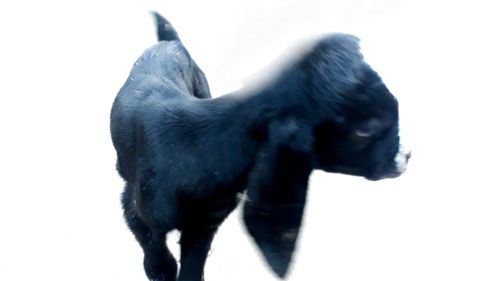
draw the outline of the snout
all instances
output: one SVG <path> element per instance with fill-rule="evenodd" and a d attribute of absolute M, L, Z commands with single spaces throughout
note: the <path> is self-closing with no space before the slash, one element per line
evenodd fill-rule
<path fill-rule="evenodd" d="M 396 170 L 395 172 L 400 174 L 399 175 L 403 174 L 406 171 L 409 160 L 411 157 L 411 152 L 410 150 L 406 150 L 404 147 L 400 146 L 400 148 L 394 159 L 394 162 Z"/>
<path fill-rule="evenodd" d="M 384 173 L 377 173 L 373 175 L 365 177 L 366 179 L 374 181 L 391 178 L 396 178 L 402 175 L 407 169 L 408 164 L 409 160 L 412 156 L 411 150 L 406 150 L 404 147 L 400 146 L 399 150 L 395 157 L 394 156 L 392 168 L 388 171 Z"/>

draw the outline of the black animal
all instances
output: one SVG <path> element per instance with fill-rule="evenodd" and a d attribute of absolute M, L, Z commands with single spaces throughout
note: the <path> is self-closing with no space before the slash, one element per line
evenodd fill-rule
<path fill-rule="evenodd" d="M 286 274 L 295 245 L 304 207 L 309 176 L 313 169 L 359 176 L 372 180 L 398 176 L 404 171 L 409 155 L 401 151 L 398 133 L 398 103 L 375 72 L 365 63 L 359 50 L 358 39 L 352 35 L 336 34 L 326 36 L 295 60 L 291 62 L 271 81 L 256 89 L 246 90 L 211 99 L 206 77 L 190 56 L 167 20 L 155 13 L 160 42 L 145 51 L 135 64 L 128 79 L 117 95 L 111 114 L 111 132 L 118 159 L 117 170 L 126 183 L 122 198 L 125 217 L 129 227 L 144 251 L 144 268 L 149 280 L 203 280 L 203 269 L 212 240 L 219 226 L 238 204 L 238 195 L 246 191 L 244 202 L 244 223 L 275 273 L 282 277 Z M 180 245 L 181 249 L 180 271 L 177 275 L 177 263 L 165 244 L 166 234 L 175 228 L 181 231 Z"/>

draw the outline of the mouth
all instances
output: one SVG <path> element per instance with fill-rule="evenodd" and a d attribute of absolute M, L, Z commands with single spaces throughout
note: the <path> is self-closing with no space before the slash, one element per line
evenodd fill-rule
<path fill-rule="evenodd" d="M 353 176 L 359 175 L 361 174 L 359 168 L 350 167 L 344 166 L 335 165 L 331 165 L 327 167 L 322 167 L 321 169 L 326 172 L 337 173 L 349 175 L 355 175 Z"/>
<path fill-rule="evenodd" d="M 393 168 L 388 172 L 374 174 L 376 175 L 365 176 L 366 179 L 372 181 L 379 181 L 377 180 L 396 178 L 404 174 L 407 169 L 408 161 L 411 157 L 411 152 L 404 149 L 403 146 L 400 146 L 399 150 L 395 156 L 393 162 Z"/>
<path fill-rule="evenodd" d="M 389 179 L 396 178 L 402 175 L 404 173 L 402 172 L 397 172 L 395 171 L 393 172 L 381 175 L 377 175 L 365 176 L 365 179 L 372 181 L 376 181 L 385 179 Z"/>

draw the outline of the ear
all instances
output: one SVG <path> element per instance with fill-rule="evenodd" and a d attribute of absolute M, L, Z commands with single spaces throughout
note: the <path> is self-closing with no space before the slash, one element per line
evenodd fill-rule
<path fill-rule="evenodd" d="M 243 206 L 243 219 L 247 230 L 255 242 L 270 266 L 279 277 L 283 278 L 287 272 L 295 247 L 305 205 L 309 175 L 312 171 L 311 151 L 312 147 L 312 135 L 309 129 L 301 126 L 296 121 L 286 120 L 270 125 L 268 142 L 259 154 L 254 167 L 250 175 L 247 191 L 247 198 Z"/>

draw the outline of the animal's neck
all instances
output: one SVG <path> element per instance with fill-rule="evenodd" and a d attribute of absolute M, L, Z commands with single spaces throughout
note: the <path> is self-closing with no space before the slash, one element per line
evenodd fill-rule
<path fill-rule="evenodd" d="M 280 76 L 273 81 L 259 87 L 251 89 L 244 89 L 237 92 L 220 97 L 217 102 L 221 104 L 225 104 L 224 108 L 236 119 L 239 119 L 249 126 L 265 126 L 270 120 L 290 115 L 298 116 L 314 114 L 314 110 L 316 110 L 307 96 L 307 90 L 306 80 L 303 74 L 298 71 L 293 73 L 286 73 Z"/>

